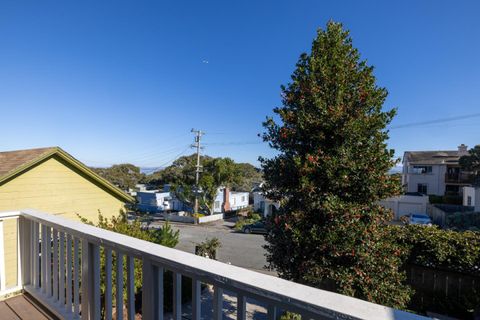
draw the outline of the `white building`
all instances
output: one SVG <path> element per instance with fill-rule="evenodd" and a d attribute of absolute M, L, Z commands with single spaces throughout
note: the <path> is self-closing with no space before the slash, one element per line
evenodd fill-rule
<path fill-rule="evenodd" d="M 462 171 L 459 165 L 459 160 L 461 156 L 468 154 L 467 145 L 461 144 L 456 151 L 406 151 L 403 158 L 403 163 L 402 182 L 406 192 L 417 192 L 422 194 L 443 196 L 444 195 L 461 195 L 462 187 L 471 185 L 472 181 L 472 175 Z"/>
<path fill-rule="evenodd" d="M 395 197 L 388 198 L 379 202 L 380 205 L 384 207 L 392 210 L 394 214 L 394 219 L 397 220 L 402 216 L 411 214 L 416 213 L 427 213 L 427 206 L 429 202 L 428 196 L 416 193 L 417 194 L 408 194 Z"/>
<path fill-rule="evenodd" d="M 280 208 L 280 202 L 271 200 L 265 197 L 262 191 L 258 189 L 253 191 L 254 211 L 259 212 L 261 213 L 263 217 L 266 217 L 270 215 Z"/>
<path fill-rule="evenodd" d="M 169 192 L 145 191 L 141 192 L 137 192 L 136 198 L 138 202 L 138 208 L 143 211 L 148 212 L 159 212 L 172 210 L 172 198 Z"/>
<path fill-rule="evenodd" d="M 467 186 L 469 187 L 463 187 L 463 205 L 466 206 L 470 206 L 475 208 L 474 211 L 476 212 L 480 212 L 480 188 L 478 187 L 473 187 Z"/>
<path fill-rule="evenodd" d="M 216 199 L 215 197 L 213 212 L 216 213 L 234 211 L 239 210 L 245 208 L 249 205 L 249 192 L 244 192 L 230 191 L 229 188 L 222 187 L 218 189 Z"/>

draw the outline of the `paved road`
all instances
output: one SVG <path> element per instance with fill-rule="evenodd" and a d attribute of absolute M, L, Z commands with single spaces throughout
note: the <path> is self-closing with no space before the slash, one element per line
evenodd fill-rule
<path fill-rule="evenodd" d="M 245 234 L 236 232 L 231 228 L 234 224 L 226 222 L 204 225 L 171 224 L 175 230 L 180 230 L 180 242 L 175 248 L 187 252 L 194 253 L 195 249 L 195 244 L 203 241 L 207 238 L 217 237 L 220 241 L 222 246 L 217 253 L 217 258 L 219 261 L 242 267 L 271 275 L 276 275 L 275 272 L 264 269 L 266 264 L 265 251 L 262 247 L 265 243 L 263 235 L 251 234 Z M 164 222 L 155 222 L 151 225 L 161 224 Z"/>

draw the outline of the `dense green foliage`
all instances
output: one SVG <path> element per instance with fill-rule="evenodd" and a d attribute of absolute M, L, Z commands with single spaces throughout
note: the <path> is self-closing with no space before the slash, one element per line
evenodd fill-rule
<path fill-rule="evenodd" d="M 218 238 L 214 237 L 212 238 L 208 238 L 204 241 L 196 245 L 196 250 L 195 254 L 204 257 L 211 259 L 216 259 L 217 254 L 217 250 L 222 246 L 220 241 Z"/>
<path fill-rule="evenodd" d="M 407 253 L 405 256 L 405 263 L 418 265 L 441 270 L 445 270 L 480 276 L 480 233 L 471 231 L 459 232 L 451 230 L 442 230 L 435 226 L 431 227 L 427 227 L 415 225 L 408 225 L 406 226 L 390 226 L 392 234 Z"/>
<path fill-rule="evenodd" d="M 474 172 L 477 178 L 480 172 L 480 145 L 478 145 L 468 151 L 470 153 L 467 155 L 463 156 L 459 159 L 459 163 L 460 165 L 464 170 Z"/>
<path fill-rule="evenodd" d="M 142 223 L 138 220 L 129 221 L 126 213 L 121 212 L 119 216 L 108 219 L 100 213 L 96 224 L 80 216 L 82 222 L 104 229 L 147 241 L 173 248 L 178 244 L 179 238 L 179 230 L 174 231 L 168 223 L 166 223 L 159 229 L 147 229 L 142 227 Z M 137 296 L 141 292 L 142 284 L 142 261 L 136 259 L 134 263 L 135 292 Z M 102 285 L 101 291 L 103 296 L 105 289 L 104 285 L 105 273 L 105 261 L 104 250 L 102 249 L 101 257 Z M 113 268 L 112 272 L 113 278 L 113 293 L 115 296 L 115 290 L 116 268 Z M 124 283 L 126 283 L 126 259 L 124 256 Z M 115 266 L 117 262 L 116 255 L 113 255 L 113 265 Z M 171 287 L 171 275 L 169 275 L 170 278 L 167 277 Z"/>
<path fill-rule="evenodd" d="M 472 277 L 480 278 L 480 232 L 458 232 L 450 230 L 442 230 L 436 227 L 429 227 L 414 225 L 407 226 L 390 226 L 392 234 L 396 239 L 398 243 L 403 247 L 405 252 L 403 268 L 409 272 L 413 270 L 422 270 L 417 267 L 423 267 L 430 276 L 423 282 L 411 278 L 408 282 L 415 289 L 415 294 L 408 307 L 418 312 L 432 311 L 463 319 L 472 318 L 472 314 L 480 305 L 480 287 L 477 280 L 475 286 Z M 448 291 L 442 281 L 445 281 L 447 274 L 452 281 Z M 443 279 L 434 279 L 432 272 L 443 274 Z M 458 282 L 454 279 L 462 279 L 457 290 L 454 284 Z"/>
<path fill-rule="evenodd" d="M 242 230 L 243 226 L 255 223 L 256 222 L 261 220 L 262 219 L 260 215 L 257 213 L 252 212 L 250 211 L 246 217 L 240 216 L 235 223 L 234 228 L 234 229 L 238 231 Z"/>
<path fill-rule="evenodd" d="M 273 109 L 280 121 L 268 118 L 264 125 L 266 129 L 263 139 L 279 152 L 273 159 L 261 159 L 266 181 L 264 189 L 268 198 L 282 202 L 281 212 L 270 219 L 266 247 L 270 266 L 275 268 L 281 277 L 394 307 L 405 307 L 411 294 L 410 288 L 404 284 L 405 274 L 399 271 L 403 249 L 397 245 L 384 223 L 391 219 L 391 212 L 376 205 L 377 201 L 395 195 L 400 192 L 398 181 L 387 173 L 395 164 L 394 151 L 387 149 L 386 142 L 388 134 L 385 128 L 393 118 L 395 110 L 381 111 L 388 92 L 376 86 L 372 68 L 360 59 L 359 52 L 353 46 L 348 32 L 343 29 L 341 24 L 329 22 L 325 31 L 319 30 L 310 54 L 302 54 L 292 76 L 292 82 L 282 88 L 283 106 Z"/>
<path fill-rule="evenodd" d="M 109 181 L 115 185 L 125 190 L 129 188 L 134 188 L 136 184 L 141 183 L 145 178 L 145 174 L 141 173 L 140 168 L 132 164 L 117 164 L 119 165 L 114 165 L 108 168 L 92 168 L 92 170 L 102 177 Z"/>
<path fill-rule="evenodd" d="M 480 231 L 480 213 L 476 212 L 454 212 L 456 213 L 447 214 L 446 219 L 445 227 L 449 229 L 460 231 L 470 230 L 471 231 Z"/>
<path fill-rule="evenodd" d="M 213 202 L 216 195 L 218 187 L 222 186 L 229 187 L 235 190 L 243 188 L 250 190 L 254 182 L 260 182 L 261 176 L 256 168 L 249 164 L 239 163 L 235 163 L 231 158 L 213 158 L 206 156 L 202 156 L 201 161 L 203 167 L 199 182 L 200 194 L 200 205 L 202 210 L 211 213 L 213 208 Z M 167 183 L 172 185 L 172 190 L 175 192 L 176 196 L 187 204 L 193 206 L 195 192 L 195 177 L 196 155 L 190 155 L 181 157 L 174 161 L 172 165 L 147 177 L 147 183 L 160 187 Z"/>
<path fill-rule="evenodd" d="M 253 188 L 255 184 L 260 184 L 263 180 L 263 176 L 260 170 L 254 166 L 249 163 L 236 163 L 238 178 L 238 180 L 233 182 L 231 186 L 233 191 L 246 191 L 250 192 Z"/>
<path fill-rule="evenodd" d="M 449 194 L 445 194 L 444 196 L 433 195 L 429 195 L 429 202 L 432 204 L 443 204 L 458 205 L 462 205 L 463 201 L 463 199 L 461 196 Z"/>

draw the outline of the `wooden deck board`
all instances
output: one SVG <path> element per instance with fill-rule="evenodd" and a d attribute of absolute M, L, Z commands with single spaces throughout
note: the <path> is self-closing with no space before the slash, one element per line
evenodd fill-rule
<path fill-rule="evenodd" d="M 0 302 L 0 318 L 7 320 L 28 320 L 32 319 L 39 320 L 52 320 L 57 319 L 50 315 L 47 311 L 43 310 L 43 307 L 37 302 L 27 295 L 20 295 L 5 300 Z"/>
<path fill-rule="evenodd" d="M 10 320 L 21 320 L 9 307 L 5 302 L 6 301 L 1 301 L 0 304 L 0 315 L 1 319 Z"/>

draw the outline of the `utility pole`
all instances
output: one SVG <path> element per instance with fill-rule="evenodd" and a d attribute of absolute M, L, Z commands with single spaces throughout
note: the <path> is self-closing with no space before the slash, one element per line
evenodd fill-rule
<path fill-rule="evenodd" d="M 194 144 L 191 145 L 191 147 L 196 149 L 197 157 L 196 169 L 195 190 L 195 198 L 194 209 L 194 213 L 198 213 L 199 201 L 198 202 L 199 188 L 199 177 L 202 167 L 200 163 L 200 150 L 204 148 L 202 147 L 201 146 L 201 137 L 205 134 L 201 130 L 197 130 L 193 129 L 190 131 L 195 134 L 195 140 Z"/>

